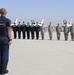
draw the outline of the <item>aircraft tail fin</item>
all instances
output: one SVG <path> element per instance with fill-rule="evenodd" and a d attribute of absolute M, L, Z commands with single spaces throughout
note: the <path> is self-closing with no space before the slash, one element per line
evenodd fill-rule
<path fill-rule="evenodd" d="M 10 24 L 13 25 L 14 25 L 15 22 L 17 26 L 18 22 L 18 18 L 17 18 Z"/>
<path fill-rule="evenodd" d="M 43 24 L 44 22 L 44 17 L 40 22 L 39 24 Z"/>
<path fill-rule="evenodd" d="M 72 17 L 69 23 L 72 24 Z"/>

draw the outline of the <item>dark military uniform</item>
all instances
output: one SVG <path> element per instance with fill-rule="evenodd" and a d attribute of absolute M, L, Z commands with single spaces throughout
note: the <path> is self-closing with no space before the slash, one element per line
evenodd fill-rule
<path fill-rule="evenodd" d="M 71 40 L 74 41 L 74 26 L 71 26 L 70 28 L 71 36 Z"/>
<path fill-rule="evenodd" d="M 9 40 L 7 32 L 7 27 L 11 27 L 10 26 L 11 21 L 4 16 L 1 16 L 0 19 L 0 74 L 2 74 L 6 73 L 7 69 L 7 66 L 9 58 Z"/>
<path fill-rule="evenodd" d="M 61 31 L 61 27 L 59 26 L 56 27 L 57 39 L 60 40 Z"/>
<path fill-rule="evenodd" d="M 26 26 L 27 25 L 23 24 L 21 26 L 22 36 L 23 34 L 23 39 L 25 39 L 26 35 Z"/>
<path fill-rule="evenodd" d="M 12 26 L 14 37 L 15 40 L 17 37 L 17 26 L 15 25 Z"/>
<path fill-rule="evenodd" d="M 30 25 L 26 25 L 26 29 L 27 35 L 27 39 L 30 39 Z"/>
<path fill-rule="evenodd" d="M 65 26 L 64 27 L 64 35 L 66 42 L 68 39 L 69 27 Z"/>
<path fill-rule="evenodd" d="M 17 26 L 18 38 L 19 40 L 21 37 L 21 25 L 18 24 Z"/>
<path fill-rule="evenodd" d="M 31 35 L 31 39 L 34 39 L 34 32 L 35 28 L 32 24 L 30 27 Z"/>
<path fill-rule="evenodd" d="M 36 38 L 38 41 L 39 37 L 40 26 L 38 25 L 35 26 Z"/>

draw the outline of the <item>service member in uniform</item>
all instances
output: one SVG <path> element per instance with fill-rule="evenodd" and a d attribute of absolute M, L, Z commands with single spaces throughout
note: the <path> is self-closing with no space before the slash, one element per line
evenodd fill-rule
<path fill-rule="evenodd" d="M 17 27 L 15 22 L 13 26 L 12 26 L 14 37 L 15 40 L 17 37 Z"/>
<path fill-rule="evenodd" d="M 27 35 L 27 39 L 30 39 L 30 26 L 29 22 L 27 22 L 26 29 Z"/>
<path fill-rule="evenodd" d="M 74 24 L 72 24 L 72 26 L 70 28 L 71 36 L 71 40 L 74 41 Z"/>
<path fill-rule="evenodd" d="M 40 26 L 38 24 L 38 22 L 36 22 L 35 28 L 36 36 L 36 40 L 40 39 L 39 38 L 39 36 Z"/>
<path fill-rule="evenodd" d="M 52 40 L 52 37 L 53 29 L 51 21 L 50 24 L 48 26 L 48 31 L 50 40 Z"/>
<path fill-rule="evenodd" d="M 24 21 L 23 22 L 22 26 L 21 24 L 21 29 L 23 37 L 24 40 L 26 36 L 26 25 Z"/>
<path fill-rule="evenodd" d="M 17 26 L 18 38 L 19 40 L 21 37 L 21 25 L 19 21 L 19 24 Z"/>
<path fill-rule="evenodd" d="M 42 40 L 44 40 L 44 36 L 45 30 L 44 25 L 43 23 L 41 27 L 40 25 L 41 35 Z"/>
<path fill-rule="evenodd" d="M 34 39 L 34 32 L 35 28 L 32 22 L 32 25 L 30 27 L 31 35 L 31 39 Z"/>
<path fill-rule="evenodd" d="M 67 25 L 67 23 L 65 23 L 64 29 L 64 33 L 65 41 L 67 41 L 68 40 L 69 28 Z"/>
<path fill-rule="evenodd" d="M 10 26 L 11 22 L 10 19 L 6 18 L 6 15 L 7 13 L 5 8 L 1 8 L 0 11 L 1 16 L 0 17 L 0 74 L 3 75 L 7 73 L 8 73 L 7 67 L 9 59 L 9 45 L 11 45 L 12 41 L 12 30 Z"/>
<path fill-rule="evenodd" d="M 56 28 L 57 40 L 60 40 L 61 30 L 60 24 L 58 22 L 58 26 L 57 24 Z"/>

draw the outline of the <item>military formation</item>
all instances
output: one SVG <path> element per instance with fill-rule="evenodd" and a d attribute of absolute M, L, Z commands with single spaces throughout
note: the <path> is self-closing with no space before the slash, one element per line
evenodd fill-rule
<path fill-rule="evenodd" d="M 26 25 L 24 21 L 23 22 L 21 25 L 20 21 L 17 26 L 14 22 L 14 25 L 12 27 L 14 35 L 14 39 L 16 39 L 18 37 L 18 39 L 21 39 L 21 33 L 23 38 L 24 39 L 28 38 L 26 39 L 33 39 L 31 40 L 35 39 L 38 40 L 40 36 L 39 35 L 39 31 L 41 34 L 41 39 L 44 40 L 45 28 L 43 23 L 42 26 L 39 26 L 37 21 L 36 24 L 31 23 L 31 26 L 28 21 Z M 71 25 L 73 26 L 68 27 L 66 22 L 65 24 L 64 22 L 63 30 L 65 41 L 69 40 L 68 39 L 69 31 L 71 34 L 71 40 L 74 41 L 74 24 Z M 53 37 L 54 26 L 53 28 L 51 21 L 48 26 L 48 30 L 49 38 L 51 41 Z M 57 41 L 58 39 L 59 41 L 61 36 L 62 26 L 61 28 L 59 23 L 58 23 L 55 30 L 56 30 Z M 18 33 L 18 36 L 17 35 Z"/>
<path fill-rule="evenodd" d="M 30 25 L 28 21 L 26 26 L 25 22 L 23 22 L 22 26 L 19 21 L 18 25 L 14 24 L 12 27 L 14 35 L 14 39 L 16 39 L 18 37 L 18 39 L 21 39 L 21 32 L 22 34 L 23 39 L 26 39 L 27 36 L 27 39 L 30 39 L 30 36 L 32 40 L 33 39 L 35 38 L 35 32 L 36 34 L 36 39 L 38 40 L 39 39 L 39 35 L 40 27 L 38 24 L 38 23 L 37 21 L 35 27 L 33 23 Z M 17 35 L 18 32 L 18 36 Z M 30 33 L 31 33 L 31 34 L 30 35 Z"/>

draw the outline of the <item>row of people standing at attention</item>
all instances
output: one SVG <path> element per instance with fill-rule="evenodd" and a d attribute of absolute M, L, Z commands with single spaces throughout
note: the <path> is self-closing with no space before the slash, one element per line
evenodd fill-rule
<path fill-rule="evenodd" d="M 44 24 L 41 26 L 38 25 L 38 22 L 36 22 L 36 25 L 32 24 L 30 25 L 28 21 L 26 26 L 25 22 L 23 22 L 22 26 L 19 21 L 19 23 L 16 27 L 16 24 L 15 24 L 12 26 L 14 35 L 14 39 L 16 39 L 17 37 L 17 33 L 18 31 L 18 39 L 22 38 L 21 37 L 21 33 L 22 31 L 23 39 L 25 39 L 26 38 L 26 34 L 27 35 L 27 39 L 30 39 L 30 31 L 31 33 L 31 39 L 34 39 L 35 38 L 35 34 L 36 34 L 36 38 L 38 41 L 39 37 L 39 32 L 41 32 L 41 37 L 43 41 L 44 39 L 44 35 L 45 31 Z M 65 32 L 64 33 L 64 38 L 66 42 L 68 39 L 69 31 L 71 34 L 71 40 L 74 41 L 74 24 L 71 25 L 73 26 L 68 27 L 67 24 L 64 24 L 64 25 L 62 28 L 59 23 L 58 23 L 56 27 L 56 32 L 57 40 L 60 40 L 61 36 L 61 31 Z M 48 30 L 49 38 L 51 41 L 53 37 L 54 26 L 53 28 L 51 21 L 48 26 Z M 61 29 L 63 28 L 63 30 Z M 34 34 L 34 32 L 35 32 L 35 33 Z"/>
<path fill-rule="evenodd" d="M 34 39 L 35 38 L 35 34 L 36 34 L 36 40 L 40 39 L 39 38 L 39 33 L 41 30 L 42 39 L 44 39 L 44 31 L 43 33 L 44 29 L 43 31 L 43 26 L 39 26 L 37 21 L 35 26 L 32 22 L 31 26 L 28 21 L 27 24 L 27 26 L 23 20 L 23 24 L 21 26 L 20 21 L 17 26 L 14 22 L 14 25 L 12 26 L 14 37 L 15 40 L 17 37 L 17 32 L 18 34 L 18 39 L 21 39 L 21 31 L 22 33 L 23 39 L 26 39 L 27 36 L 27 39 L 30 39 L 30 31 L 31 33 L 31 39 Z M 34 32 L 35 32 L 36 33 L 34 33 Z"/>
<path fill-rule="evenodd" d="M 73 26 L 68 27 L 66 22 L 63 27 L 64 37 L 65 41 L 69 40 L 68 39 L 69 31 L 71 35 L 71 40 L 74 41 L 74 24 L 71 25 Z M 60 39 L 62 28 L 59 23 L 58 23 L 56 27 L 56 32 L 57 40 L 61 40 Z M 50 24 L 48 26 L 49 39 L 52 40 L 52 39 L 53 35 L 52 37 L 53 31 L 53 27 L 51 21 Z"/>

